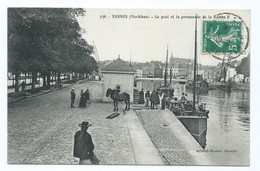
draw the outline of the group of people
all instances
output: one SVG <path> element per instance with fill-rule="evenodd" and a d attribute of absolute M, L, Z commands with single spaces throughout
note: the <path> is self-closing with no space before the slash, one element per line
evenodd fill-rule
<path fill-rule="evenodd" d="M 80 96 L 79 105 L 80 108 L 85 107 L 86 107 L 87 102 L 90 100 L 90 93 L 88 88 L 85 92 L 84 92 L 83 88 L 80 92 Z M 74 105 L 76 96 L 75 91 L 75 90 L 73 87 L 70 93 L 71 95 L 71 108 L 72 108 L 76 107 Z"/>
<path fill-rule="evenodd" d="M 182 93 L 182 94 L 179 99 L 176 97 L 173 98 L 173 102 L 170 100 L 172 99 L 167 98 L 164 92 L 159 93 L 159 89 L 158 89 L 155 91 L 154 89 L 151 94 L 149 90 L 145 93 L 144 92 L 143 88 L 139 93 L 139 104 L 145 104 L 145 107 L 153 109 L 158 108 L 160 107 L 163 111 L 168 103 L 168 107 L 172 106 L 171 105 L 171 103 L 177 107 L 178 103 L 179 104 L 181 108 L 185 109 L 185 105 L 187 105 L 188 101 L 189 101 L 187 95 L 188 94 Z M 150 101 L 150 105 L 149 107 L 149 103 Z"/>
<path fill-rule="evenodd" d="M 159 94 L 159 89 L 158 89 L 155 91 L 154 89 L 151 94 L 149 90 L 144 94 L 143 88 L 139 93 L 139 102 L 137 103 L 142 104 L 146 103 L 145 104 L 145 107 L 149 107 L 152 109 L 158 108 L 159 104 L 161 107 L 161 109 L 165 109 L 166 98 L 163 92 L 161 96 Z M 150 107 L 149 105 L 149 100 L 150 102 Z"/>

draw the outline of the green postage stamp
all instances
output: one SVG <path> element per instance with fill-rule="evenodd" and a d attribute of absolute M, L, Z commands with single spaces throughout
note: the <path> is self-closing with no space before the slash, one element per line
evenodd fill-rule
<path fill-rule="evenodd" d="M 203 48 L 203 52 L 230 53 L 232 53 L 237 54 L 241 52 L 241 42 L 242 22 L 234 21 L 203 21 Z"/>

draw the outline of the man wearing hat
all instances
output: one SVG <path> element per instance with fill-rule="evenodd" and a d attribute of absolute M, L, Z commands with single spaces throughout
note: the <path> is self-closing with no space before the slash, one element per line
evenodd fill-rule
<path fill-rule="evenodd" d="M 145 97 L 146 101 L 145 107 L 149 107 L 149 103 L 150 95 L 150 91 L 149 90 L 145 93 Z"/>
<path fill-rule="evenodd" d="M 75 91 L 75 89 L 73 87 L 70 93 L 71 95 L 71 108 L 74 108 L 75 96 L 76 96 Z"/>
<path fill-rule="evenodd" d="M 78 125 L 81 127 L 81 130 L 80 130 L 75 133 L 74 140 L 74 151 L 73 155 L 74 157 L 78 157 L 80 159 L 79 164 L 99 164 L 99 160 L 93 151 L 94 151 L 94 144 L 93 144 L 91 135 L 87 132 L 88 128 L 92 125 L 88 123 L 90 122 L 85 122 L 85 121 Z"/>

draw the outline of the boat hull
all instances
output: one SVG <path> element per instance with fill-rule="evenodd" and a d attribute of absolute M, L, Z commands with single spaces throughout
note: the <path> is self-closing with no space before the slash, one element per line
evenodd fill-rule
<path fill-rule="evenodd" d="M 177 117 L 184 126 L 194 138 L 201 146 L 203 148 L 207 147 L 206 146 L 206 142 L 207 126 L 207 117 L 191 116 L 179 116 Z"/>

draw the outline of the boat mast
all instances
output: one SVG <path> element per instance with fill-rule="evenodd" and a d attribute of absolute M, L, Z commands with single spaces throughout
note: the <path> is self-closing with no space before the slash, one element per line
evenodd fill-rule
<path fill-rule="evenodd" d="M 132 49 L 130 52 L 130 66 L 131 68 L 131 63 L 132 53 Z"/>
<path fill-rule="evenodd" d="M 164 77 L 165 75 L 164 82 L 165 80 L 164 85 L 166 88 L 167 84 L 167 74 L 168 60 L 168 45 L 167 43 L 167 47 L 166 60 L 166 64 L 165 73 Z"/>
<path fill-rule="evenodd" d="M 197 78 L 196 73 L 197 75 L 196 69 L 197 71 L 197 15 L 196 13 L 195 28 L 195 43 L 194 58 L 194 72 L 193 87 L 193 110 L 197 109 L 196 108 L 195 106 L 196 102 L 195 103 L 196 97 L 196 88 L 197 84 L 196 86 L 197 79 L 196 76 Z"/>

